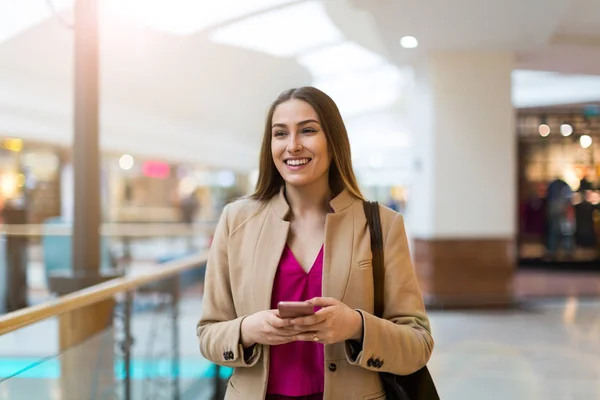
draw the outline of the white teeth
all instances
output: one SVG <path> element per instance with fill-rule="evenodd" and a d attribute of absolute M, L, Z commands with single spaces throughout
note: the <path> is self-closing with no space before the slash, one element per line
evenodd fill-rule
<path fill-rule="evenodd" d="M 293 166 L 297 166 L 306 164 L 311 160 L 307 159 L 302 159 L 300 160 L 288 160 L 285 162 L 289 165 Z"/>

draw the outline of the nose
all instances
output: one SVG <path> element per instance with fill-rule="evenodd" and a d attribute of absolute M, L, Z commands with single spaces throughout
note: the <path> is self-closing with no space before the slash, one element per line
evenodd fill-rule
<path fill-rule="evenodd" d="M 297 135 L 296 134 L 293 134 L 289 135 L 289 139 L 290 137 L 287 148 L 288 153 L 292 154 L 300 152 L 302 149 L 302 145 L 298 139 Z"/>

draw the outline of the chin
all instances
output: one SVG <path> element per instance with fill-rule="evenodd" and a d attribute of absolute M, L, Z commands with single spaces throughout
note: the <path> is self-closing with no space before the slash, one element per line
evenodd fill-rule
<path fill-rule="evenodd" d="M 302 187 L 309 186 L 317 181 L 316 179 L 312 179 L 303 177 L 284 177 L 284 180 L 286 184 L 296 187 Z"/>
<path fill-rule="evenodd" d="M 323 179 L 327 179 L 327 177 L 310 175 L 311 176 L 291 176 L 283 176 L 284 181 L 288 185 L 299 188 L 309 187 L 315 185 L 317 185 L 321 183 Z"/>

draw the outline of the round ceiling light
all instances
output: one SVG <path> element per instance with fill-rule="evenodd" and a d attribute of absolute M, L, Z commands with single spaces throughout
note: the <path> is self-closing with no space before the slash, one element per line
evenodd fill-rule
<path fill-rule="evenodd" d="M 134 160 L 132 156 L 128 154 L 125 154 L 120 157 L 119 162 L 120 167 L 124 170 L 129 170 L 133 167 L 134 163 Z"/>
<path fill-rule="evenodd" d="M 541 124 L 539 127 L 539 133 L 542 137 L 546 137 L 549 135 L 551 131 L 550 127 L 546 124 Z"/>
<path fill-rule="evenodd" d="M 412 36 L 405 36 L 400 39 L 400 43 L 403 48 L 411 49 L 414 48 L 418 47 L 418 42 L 416 38 Z"/>
<path fill-rule="evenodd" d="M 571 135 L 573 132 L 573 127 L 569 124 L 566 123 L 561 125 L 560 130 L 561 134 L 566 137 Z"/>
<path fill-rule="evenodd" d="M 580 144 L 582 148 L 586 149 L 590 147 L 592 143 L 592 138 L 588 135 L 582 135 L 580 138 Z"/>

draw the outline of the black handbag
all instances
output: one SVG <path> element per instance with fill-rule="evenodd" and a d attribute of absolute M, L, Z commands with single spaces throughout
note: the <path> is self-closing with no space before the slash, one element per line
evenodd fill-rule
<path fill-rule="evenodd" d="M 440 400 L 434 383 L 427 366 L 425 366 L 414 373 L 404 376 L 396 375 L 389 373 L 380 372 L 379 375 L 386 393 L 386 400 Z M 370 232 L 371 242 L 371 248 L 373 256 L 372 264 L 373 272 L 374 294 L 374 310 L 377 317 L 381 318 L 383 314 L 384 284 L 384 255 L 383 240 L 379 210 L 379 206 L 377 202 L 370 202 L 364 201 L 364 210 Z"/>

